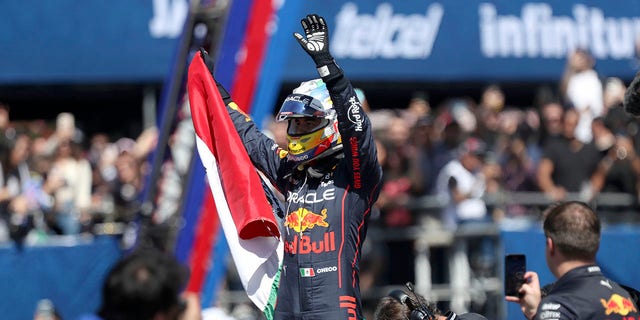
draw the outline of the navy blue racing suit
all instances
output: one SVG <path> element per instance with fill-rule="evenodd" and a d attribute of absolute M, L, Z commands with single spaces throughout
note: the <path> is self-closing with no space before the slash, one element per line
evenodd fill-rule
<path fill-rule="evenodd" d="M 547 294 L 542 300 L 535 315 L 534 319 L 618 319 L 633 320 L 640 319 L 640 313 L 638 313 L 638 307 L 631 298 L 629 293 L 618 284 L 604 277 L 597 265 L 590 265 L 576 268 L 565 274 L 553 284 Z"/>
<path fill-rule="evenodd" d="M 327 87 L 338 118 L 338 129 L 341 136 L 343 148 L 331 155 L 304 165 L 299 165 L 288 159 L 288 152 L 280 148 L 274 141 L 263 134 L 247 116 L 232 107 L 228 107 L 229 113 L 253 163 L 286 198 L 285 209 L 281 232 L 284 243 L 284 258 L 275 310 L 275 319 L 363 319 L 359 283 L 359 262 L 372 206 L 379 194 L 382 175 L 382 170 L 377 160 L 377 153 L 370 123 L 349 81 L 342 74 L 328 81 Z"/>

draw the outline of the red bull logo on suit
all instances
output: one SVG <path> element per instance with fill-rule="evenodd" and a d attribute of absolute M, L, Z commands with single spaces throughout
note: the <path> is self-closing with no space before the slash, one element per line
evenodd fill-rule
<path fill-rule="evenodd" d="M 335 233 L 333 231 L 323 234 L 323 239 L 318 241 L 313 241 L 310 236 L 303 235 L 301 236 L 295 235 L 293 241 L 285 241 L 284 245 L 284 249 L 285 253 L 296 254 L 302 254 L 319 253 L 335 251 L 336 250 L 335 239 Z"/>
<path fill-rule="evenodd" d="M 331 232 L 324 232 L 322 240 L 313 241 L 309 235 L 295 235 L 292 241 L 285 241 L 284 246 L 285 253 L 298 254 L 303 254 L 329 252 L 336 250 L 335 241 L 335 234 L 332 230 Z M 316 214 L 305 208 L 300 208 L 285 217 L 284 226 L 300 233 L 308 229 L 312 229 L 317 226 L 322 227 L 327 227 L 330 225 L 326 222 L 327 214 L 327 209 L 323 209 L 320 214 Z"/>
<path fill-rule="evenodd" d="M 628 299 L 622 296 L 617 294 L 613 294 L 608 300 L 600 299 L 602 304 L 605 309 L 605 315 L 617 314 L 625 316 L 632 312 L 637 312 L 637 310 L 633 303 Z"/>
<path fill-rule="evenodd" d="M 323 209 L 320 214 L 313 213 L 307 209 L 303 208 L 299 208 L 299 209 L 291 213 L 285 217 L 285 226 L 294 230 L 297 232 L 301 232 L 307 229 L 311 229 L 315 227 L 315 226 L 328 227 L 329 225 L 325 220 L 327 216 L 327 209 Z"/>

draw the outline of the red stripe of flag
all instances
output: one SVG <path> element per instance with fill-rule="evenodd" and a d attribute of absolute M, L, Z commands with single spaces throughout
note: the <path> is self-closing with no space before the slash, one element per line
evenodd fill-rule
<path fill-rule="evenodd" d="M 240 239 L 249 239 L 260 236 L 267 237 L 271 236 L 280 237 L 276 221 L 262 187 L 261 181 L 250 160 L 242 142 L 235 129 L 214 81 L 198 51 L 189 67 L 188 88 L 192 118 L 197 136 L 204 142 L 215 157 L 218 164 L 219 172 L 228 205 L 239 235 Z"/>
<path fill-rule="evenodd" d="M 247 33 L 241 51 L 244 55 L 244 61 L 240 62 L 236 71 L 236 75 L 232 88 L 233 95 L 236 103 L 249 115 L 257 81 L 270 37 L 268 27 L 274 15 L 274 11 L 272 1 L 266 0 L 264 1 L 254 1 L 248 21 Z"/>

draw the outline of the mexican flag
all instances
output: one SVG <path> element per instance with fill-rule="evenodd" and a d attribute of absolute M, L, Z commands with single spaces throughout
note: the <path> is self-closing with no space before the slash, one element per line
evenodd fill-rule
<path fill-rule="evenodd" d="M 300 268 L 300 276 L 303 277 L 313 277 L 315 276 L 315 272 L 314 272 L 313 268 Z"/>
<path fill-rule="evenodd" d="M 283 243 L 280 236 L 277 222 L 263 189 L 260 178 L 253 166 L 235 129 L 213 79 L 199 52 L 194 56 L 188 71 L 188 91 L 192 118 L 196 134 L 197 151 L 204 166 L 219 219 L 221 224 L 240 278 L 249 298 L 265 315 L 268 319 L 272 319 L 278 285 L 279 271 L 283 257 Z"/>

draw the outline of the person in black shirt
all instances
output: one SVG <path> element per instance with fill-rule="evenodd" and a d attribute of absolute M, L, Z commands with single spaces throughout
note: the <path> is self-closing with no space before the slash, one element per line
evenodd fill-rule
<path fill-rule="evenodd" d="M 559 201 L 565 199 L 568 193 L 577 193 L 582 191 L 588 183 L 598 164 L 602 156 L 592 143 L 584 143 L 578 140 L 574 134 L 578 121 L 579 116 L 575 110 L 571 109 L 565 111 L 563 118 L 563 133 L 559 138 L 551 140 L 544 145 L 543 156 L 539 164 L 537 172 L 537 180 L 539 188 L 551 199 L 555 201 Z"/>

